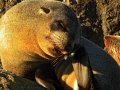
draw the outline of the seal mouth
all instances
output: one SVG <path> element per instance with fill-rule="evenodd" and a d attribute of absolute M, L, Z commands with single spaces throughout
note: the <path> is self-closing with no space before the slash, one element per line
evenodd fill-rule
<path fill-rule="evenodd" d="M 64 48 L 60 48 L 60 46 L 53 41 L 52 44 L 53 42 L 54 49 L 55 51 L 62 55 L 62 56 L 71 54 L 74 50 L 74 48 L 70 47 L 72 48 L 68 48 L 71 50 L 65 50 L 67 49 L 65 48 L 69 46 L 65 46 Z"/>
<path fill-rule="evenodd" d="M 64 54 L 65 54 L 65 55 L 69 53 L 63 49 L 61 49 L 54 41 L 53 43 L 55 51 L 61 54 L 61 55 Z"/>

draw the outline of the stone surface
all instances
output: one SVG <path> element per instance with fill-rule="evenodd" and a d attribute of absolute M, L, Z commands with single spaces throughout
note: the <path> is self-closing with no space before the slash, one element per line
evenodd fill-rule
<path fill-rule="evenodd" d="M 109 35 L 120 35 L 120 0 L 64 0 L 69 6 L 73 8 L 76 13 L 81 24 L 83 36 L 87 38 L 97 44 L 102 47 L 104 47 L 104 41 L 103 43 L 104 36 Z"/>
<path fill-rule="evenodd" d="M 24 78 L 19 77 L 13 74 L 12 73 L 2 69 L 2 68 L 0 64 L 0 90 L 46 90 L 46 89 L 34 82 Z"/>

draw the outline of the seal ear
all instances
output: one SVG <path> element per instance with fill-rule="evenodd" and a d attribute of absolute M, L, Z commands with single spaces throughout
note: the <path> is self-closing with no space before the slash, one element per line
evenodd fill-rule
<path fill-rule="evenodd" d="M 45 7 L 41 7 L 38 12 L 40 14 L 49 14 L 50 13 L 50 9 Z"/>

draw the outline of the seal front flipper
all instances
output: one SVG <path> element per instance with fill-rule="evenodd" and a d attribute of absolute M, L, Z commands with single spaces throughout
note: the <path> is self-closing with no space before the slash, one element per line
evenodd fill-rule
<path fill-rule="evenodd" d="M 89 62 L 89 58 L 84 48 L 85 47 L 82 47 L 80 48 L 76 51 L 73 59 L 72 58 L 72 63 L 76 78 L 77 78 L 77 80 L 79 87 L 80 90 L 90 90 L 90 88 L 93 88 L 93 82 L 91 82 L 93 78 L 92 77 L 91 66 L 90 68 Z"/>
<path fill-rule="evenodd" d="M 120 36 L 107 35 L 109 36 L 105 36 L 104 40 L 105 48 L 109 54 L 113 57 L 120 67 Z"/>

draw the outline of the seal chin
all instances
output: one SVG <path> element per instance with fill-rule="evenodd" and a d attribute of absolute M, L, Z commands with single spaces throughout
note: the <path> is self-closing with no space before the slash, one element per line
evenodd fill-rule
<path fill-rule="evenodd" d="M 67 50 L 62 49 L 57 45 L 53 43 L 53 47 L 46 49 L 48 50 L 47 54 L 53 57 L 57 57 L 55 58 L 61 57 L 65 55 L 68 55 L 70 53 L 66 51 Z"/>

